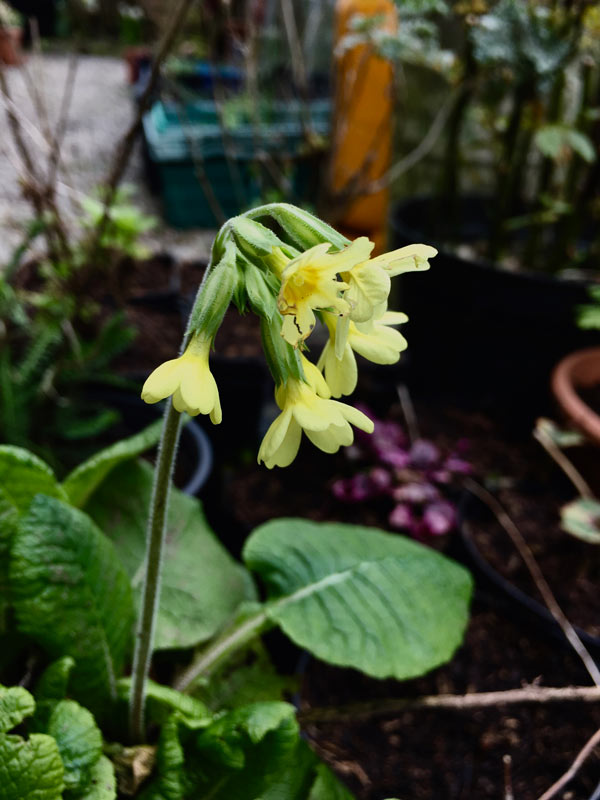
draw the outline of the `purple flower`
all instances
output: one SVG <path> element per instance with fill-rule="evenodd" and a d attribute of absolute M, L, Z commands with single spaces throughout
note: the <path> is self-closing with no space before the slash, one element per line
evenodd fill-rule
<path fill-rule="evenodd" d="M 410 482 L 397 487 L 393 490 L 392 495 L 393 499 L 397 501 L 412 504 L 419 505 L 437 500 L 439 495 L 437 488 L 431 484 L 426 482 L 419 483 L 415 482 Z"/>
<path fill-rule="evenodd" d="M 351 478 L 345 479 L 340 479 L 334 482 L 332 489 L 334 496 L 339 500 L 350 503 L 357 503 L 368 499 L 374 495 L 372 484 L 364 473 L 360 473 Z"/>
<path fill-rule="evenodd" d="M 397 504 L 390 514 L 388 519 L 390 526 L 400 529 L 410 529 L 414 524 L 414 518 L 411 509 L 406 504 Z"/>
<path fill-rule="evenodd" d="M 411 465 L 420 469 L 426 469 L 435 466 L 440 459 L 440 450 L 431 442 L 426 440 L 420 439 L 414 442 L 410 449 L 410 455 Z"/>
<path fill-rule="evenodd" d="M 472 473 L 472 467 L 470 463 L 465 460 L 454 455 L 450 455 L 444 463 L 443 468 L 452 473 L 463 475 L 468 475 Z"/>
<path fill-rule="evenodd" d="M 425 509 L 423 516 L 423 523 L 429 533 L 436 536 L 446 534 L 456 526 L 456 512 L 454 507 L 450 502 L 443 500 L 439 500 L 428 505 Z"/>

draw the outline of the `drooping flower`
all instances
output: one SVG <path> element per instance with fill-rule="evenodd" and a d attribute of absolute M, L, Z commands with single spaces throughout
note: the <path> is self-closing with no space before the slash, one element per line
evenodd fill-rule
<path fill-rule="evenodd" d="M 339 274 L 349 272 L 355 265 L 365 261 L 373 246 L 364 236 L 342 250 L 329 254 L 331 245 L 327 243 L 316 245 L 288 262 L 281 275 L 282 282 L 278 300 L 278 307 L 284 318 L 282 333 L 285 340 L 295 347 L 307 338 L 315 325 L 315 309 L 326 309 L 338 315 L 349 314 L 351 306 L 343 295 L 349 285 L 338 279 Z"/>
<path fill-rule="evenodd" d="M 211 341 L 200 333 L 192 338 L 184 353 L 178 358 L 166 361 L 153 371 L 144 384 L 141 397 L 147 403 L 155 403 L 172 395 L 173 405 L 178 412 L 186 412 L 190 415 L 209 414 L 213 424 L 220 424 L 222 416 L 218 389 L 208 363 Z"/>
<path fill-rule="evenodd" d="M 349 318 L 356 323 L 366 323 L 381 316 L 380 310 L 382 306 L 387 304 L 391 283 L 391 278 L 407 271 L 424 270 L 429 268 L 428 259 L 438 254 L 435 248 L 425 245 L 417 244 L 401 248 L 364 261 L 355 265 L 350 271 L 341 273 L 341 279 L 349 285 L 343 297 L 351 307 Z M 362 245 L 370 253 L 374 245 L 363 237 L 355 242 L 366 242 Z"/>
<path fill-rule="evenodd" d="M 303 430 L 315 446 L 327 453 L 335 453 L 341 446 L 351 444 L 354 436 L 351 424 L 371 433 L 374 425 L 369 418 L 355 408 L 331 399 L 329 388 L 320 372 L 313 364 L 302 358 L 306 381 L 292 378 L 277 388 L 275 396 L 281 412 L 271 425 L 264 438 L 258 454 L 258 463 L 263 462 L 270 469 L 276 466 L 284 467 L 289 465 L 297 455 Z"/>
<path fill-rule="evenodd" d="M 401 353 L 407 346 L 407 342 L 400 332 L 391 327 L 407 321 L 407 316 L 399 312 L 385 312 L 382 316 L 367 323 L 355 323 L 350 321 L 345 334 L 345 341 L 340 348 L 338 338 L 341 323 L 332 315 L 324 313 L 323 318 L 329 330 L 329 339 L 323 350 L 317 366 L 324 371 L 325 377 L 334 397 L 351 394 L 357 386 L 357 367 L 354 352 L 358 353 L 371 362 L 379 364 L 392 364 L 398 361 Z"/>

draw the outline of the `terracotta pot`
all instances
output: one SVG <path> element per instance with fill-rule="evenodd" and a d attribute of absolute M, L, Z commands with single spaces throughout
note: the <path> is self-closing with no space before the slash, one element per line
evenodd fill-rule
<path fill-rule="evenodd" d="M 600 384 L 600 346 L 577 351 L 560 361 L 553 373 L 551 384 L 553 393 L 562 410 L 569 419 L 596 444 L 600 446 L 600 416 L 587 405 L 578 393 L 578 389 L 590 388 Z"/>
<path fill-rule="evenodd" d="M 15 27 L 7 27 L 5 28 L 0 26 L 0 62 L 8 66 L 17 66 L 21 64 L 23 59 L 21 48 L 21 44 L 23 32 L 21 28 Z"/>

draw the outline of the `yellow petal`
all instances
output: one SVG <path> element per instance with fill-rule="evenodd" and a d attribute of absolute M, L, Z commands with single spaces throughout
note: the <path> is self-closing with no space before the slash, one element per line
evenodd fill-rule
<path fill-rule="evenodd" d="M 147 403 L 152 404 L 164 399 L 173 393 L 177 387 L 179 382 L 178 373 L 180 365 L 180 358 L 167 361 L 162 364 L 153 371 L 144 383 L 141 394 L 142 399 Z"/>

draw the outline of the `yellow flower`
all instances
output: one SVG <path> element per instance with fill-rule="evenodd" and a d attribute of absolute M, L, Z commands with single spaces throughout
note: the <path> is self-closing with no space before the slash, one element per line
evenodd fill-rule
<path fill-rule="evenodd" d="M 349 319 L 357 323 L 369 322 L 377 317 L 382 304 L 386 305 L 391 285 L 391 278 L 404 272 L 429 269 L 428 259 L 438 254 L 435 248 L 425 245 L 418 244 L 407 246 L 376 257 L 357 264 L 349 271 L 341 274 L 341 279 L 349 285 L 344 297 L 351 307 Z M 369 247 L 368 254 L 374 245 L 362 236 L 354 244 L 364 241 Z"/>
<path fill-rule="evenodd" d="M 349 322 L 348 330 L 343 333 L 345 339 L 342 349 L 338 345 L 339 328 L 345 323 L 324 312 L 323 317 L 329 331 L 329 339 L 322 352 L 317 366 L 324 371 L 326 381 L 333 397 L 352 394 L 357 385 L 357 366 L 354 352 L 358 353 L 371 362 L 379 364 L 392 364 L 398 362 L 401 352 L 408 346 L 405 337 L 392 327 L 407 321 L 407 316 L 400 312 L 385 312 L 378 318 L 366 323 Z"/>
<path fill-rule="evenodd" d="M 328 309 L 340 315 L 349 314 L 350 306 L 343 296 L 344 290 L 348 289 L 348 284 L 338 280 L 338 274 L 349 271 L 356 265 L 366 260 L 373 246 L 366 238 L 362 237 L 338 252 L 328 253 L 332 245 L 324 243 L 315 246 L 290 261 L 282 272 L 282 282 L 278 300 L 279 311 L 284 315 L 282 335 L 289 344 L 296 346 L 308 337 L 315 324 L 314 309 Z"/>
<path fill-rule="evenodd" d="M 142 391 L 142 399 L 147 403 L 155 403 L 172 395 L 174 408 L 180 412 L 186 412 L 190 415 L 209 414 L 213 424 L 220 424 L 222 415 L 217 385 L 208 365 L 211 339 L 198 335 L 193 337 L 183 355 L 178 358 L 167 361 L 154 370 L 145 382 Z"/>
<path fill-rule="evenodd" d="M 285 467 L 289 465 L 297 455 L 303 430 L 311 441 L 320 449 L 328 453 L 336 452 L 340 446 L 352 444 L 353 433 L 350 423 L 369 433 L 373 431 L 373 422 L 361 412 L 351 406 L 329 399 L 329 389 L 319 370 L 312 364 L 303 358 L 303 365 L 307 383 L 301 380 L 291 379 L 276 390 L 276 400 L 282 412 L 271 425 L 264 438 L 258 454 L 258 462 L 264 462 L 269 470 L 275 466 Z"/>

